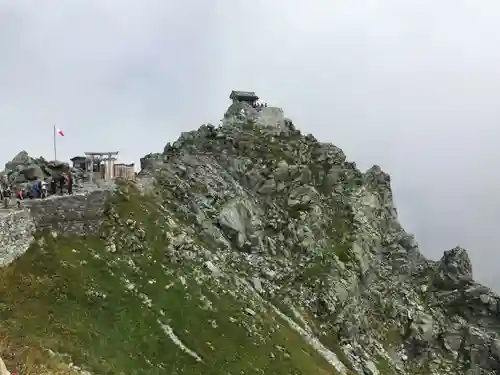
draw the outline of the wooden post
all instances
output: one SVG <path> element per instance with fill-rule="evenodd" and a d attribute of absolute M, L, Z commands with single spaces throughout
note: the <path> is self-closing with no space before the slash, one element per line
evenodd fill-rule
<path fill-rule="evenodd" d="M 57 161 L 57 155 L 56 138 L 56 128 L 54 123 L 53 128 L 53 141 L 54 157 L 54 161 Z"/>

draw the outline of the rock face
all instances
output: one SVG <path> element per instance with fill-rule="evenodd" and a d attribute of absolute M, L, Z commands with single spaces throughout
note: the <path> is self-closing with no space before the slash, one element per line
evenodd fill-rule
<path fill-rule="evenodd" d="M 337 147 L 300 133 L 288 119 L 277 126 L 263 126 L 258 117 L 233 104 L 219 127 L 204 124 L 198 130 L 184 133 L 161 153 L 148 155 L 140 161 L 143 169 L 137 185 L 143 190 L 140 195 L 134 186 L 123 185 L 113 197 L 99 237 L 65 239 L 64 246 L 46 235 L 42 244 L 10 265 L 11 269 L 3 275 L 4 284 L 19 283 L 18 290 L 30 298 L 18 298 L 0 287 L 3 303 L 17 305 L 1 316 L 15 327 L 33 326 L 37 314 L 33 312 L 28 320 L 16 312 L 30 309 L 29 300 L 38 295 L 41 322 L 49 315 L 56 329 L 51 330 L 50 340 L 39 339 L 40 345 L 55 350 L 55 342 L 76 358 L 88 360 L 77 364 L 93 373 L 128 373 L 227 374 L 458 375 L 492 375 L 500 373 L 500 297 L 472 279 L 472 266 L 466 251 L 459 247 L 446 251 L 439 262 L 424 259 L 414 238 L 401 227 L 393 201 L 389 175 L 376 165 L 363 173 Z M 29 267 L 41 267 L 32 272 L 43 275 L 47 269 L 57 273 L 55 280 L 39 277 L 27 280 L 17 276 Z M 141 349 L 141 356 L 120 357 L 122 344 Z"/>
<path fill-rule="evenodd" d="M 71 172 L 77 182 L 82 182 L 88 180 L 88 177 L 84 171 L 79 169 L 71 168 L 68 163 L 57 161 L 48 161 L 42 157 L 38 158 L 33 158 L 25 151 L 21 151 L 9 162 L 5 163 L 5 170 L 1 173 L 6 176 L 9 182 L 16 187 L 25 187 L 30 186 L 30 183 L 36 180 L 47 178 L 57 178 L 63 173 Z"/>

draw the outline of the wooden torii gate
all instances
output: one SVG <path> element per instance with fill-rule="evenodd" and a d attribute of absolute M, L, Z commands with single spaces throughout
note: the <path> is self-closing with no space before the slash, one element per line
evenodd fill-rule
<path fill-rule="evenodd" d="M 87 171 L 91 171 L 92 180 L 93 180 L 96 163 L 97 165 L 97 172 L 100 172 L 101 163 L 105 162 L 104 163 L 105 172 L 104 176 L 104 180 L 107 181 L 114 179 L 114 163 L 117 159 L 118 151 L 112 152 L 86 152 L 84 153 L 88 160 L 87 165 Z"/>

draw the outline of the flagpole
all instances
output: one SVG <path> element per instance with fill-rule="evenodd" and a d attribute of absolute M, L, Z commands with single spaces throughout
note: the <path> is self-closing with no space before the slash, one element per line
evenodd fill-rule
<path fill-rule="evenodd" d="M 56 128 L 54 123 L 53 128 L 53 140 L 54 156 L 54 161 L 58 160 L 57 159 L 57 155 L 56 140 Z"/>

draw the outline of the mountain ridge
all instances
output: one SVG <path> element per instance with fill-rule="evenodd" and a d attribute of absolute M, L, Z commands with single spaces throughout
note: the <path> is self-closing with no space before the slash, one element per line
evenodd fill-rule
<path fill-rule="evenodd" d="M 2 314 L 10 335 L 25 335 L 39 346 L 65 355 L 80 367 L 96 374 L 160 374 L 168 371 L 173 374 L 409 374 L 497 374 L 500 368 L 500 298 L 488 288 L 473 281 L 471 263 L 466 251 L 458 247 L 444 253 L 440 261 L 429 261 L 422 255 L 413 236 L 405 232 L 399 222 L 390 187 L 390 176 L 375 165 L 362 174 L 339 148 L 303 134 L 286 118 L 277 126 L 263 121 L 258 112 L 244 102 L 232 104 L 219 127 L 207 124 L 194 131 L 183 133 L 175 143 L 167 144 L 163 152 L 142 158 L 139 184 L 121 183 L 108 203 L 100 234 L 80 237 L 47 231 L 36 233 L 36 240 L 25 254 L 1 270 L 0 295 L 10 309 Z"/>

